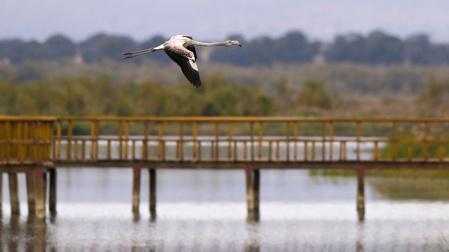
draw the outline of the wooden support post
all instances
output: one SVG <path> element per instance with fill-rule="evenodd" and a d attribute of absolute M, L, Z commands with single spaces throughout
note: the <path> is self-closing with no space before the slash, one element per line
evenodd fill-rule
<path fill-rule="evenodd" d="M 46 181 L 45 177 L 46 177 L 44 168 L 38 168 L 34 170 L 35 186 L 35 190 L 36 212 L 36 217 L 40 219 L 44 219 L 46 215 L 46 206 L 45 202 L 46 192 Z"/>
<path fill-rule="evenodd" d="M 2 208 L 3 192 L 3 173 L 0 172 L 0 218 L 2 215 Z"/>
<path fill-rule="evenodd" d="M 49 210 L 51 215 L 54 216 L 55 216 L 57 212 L 56 208 L 57 198 L 57 172 L 55 168 L 50 168 L 49 171 Z"/>
<path fill-rule="evenodd" d="M 34 178 L 34 174 L 32 173 L 26 173 L 26 185 L 27 193 L 28 209 L 28 213 L 30 216 L 35 214 L 36 209 L 35 191 Z"/>
<path fill-rule="evenodd" d="M 260 195 L 260 171 L 257 169 L 256 168 L 253 172 L 253 181 L 254 201 L 254 221 L 259 221 L 260 217 L 259 209 Z"/>
<path fill-rule="evenodd" d="M 258 221 L 260 217 L 259 210 L 259 203 L 260 181 L 260 171 L 255 169 L 251 166 L 247 167 L 246 167 L 245 171 L 246 177 L 246 183 L 247 205 L 247 220 L 250 221 Z"/>
<path fill-rule="evenodd" d="M 365 204 L 364 185 L 364 168 L 361 166 L 357 166 L 357 208 L 358 220 L 360 221 L 364 221 L 365 213 Z"/>
<path fill-rule="evenodd" d="M 156 169 L 152 168 L 150 169 L 149 170 L 149 204 L 150 218 L 151 220 L 155 220 L 156 218 Z"/>
<path fill-rule="evenodd" d="M 9 174 L 8 172 L 9 187 L 10 195 L 11 215 L 19 215 L 20 213 L 20 209 L 18 189 L 18 184 L 17 173 L 10 172 Z"/>
<path fill-rule="evenodd" d="M 247 220 L 249 221 L 253 221 L 254 219 L 254 198 L 253 171 L 253 167 L 250 166 L 245 168 L 246 180 L 246 188 L 247 208 Z"/>
<path fill-rule="evenodd" d="M 135 219 L 139 219 L 139 214 L 140 196 L 140 192 L 141 172 L 141 167 L 138 165 L 134 165 L 133 168 L 133 181 L 132 200 L 132 211 L 134 218 Z"/>

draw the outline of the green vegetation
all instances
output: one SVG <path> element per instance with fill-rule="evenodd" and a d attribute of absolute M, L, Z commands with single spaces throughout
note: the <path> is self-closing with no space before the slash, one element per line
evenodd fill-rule
<path fill-rule="evenodd" d="M 257 86 L 250 87 L 230 82 L 217 75 L 205 81 L 205 87 L 200 89 L 193 88 L 190 84 L 184 83 L 174 86 L 163 86 L 161 82 L 154 82 L 148 81 L 124 83 L 112 83 L 108 77 L 96 78 L 68 78 L 57 80 L 34 81 L 19 85 L 11 81 L 0 81 L 0 91 L 3 95 L 0 101 L 0 114 L 9 115 L 61 115 L 84 116 L 89 115 L 144 116 L 223 116 L 227 115 L 244 116 L 271 116 L 275 110 L 275 103 L 273 97 L 260 91 Z"/>

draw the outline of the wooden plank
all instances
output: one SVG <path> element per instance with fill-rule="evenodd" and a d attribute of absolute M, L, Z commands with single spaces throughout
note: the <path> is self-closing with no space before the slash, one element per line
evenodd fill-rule
<path fill-rule="evenodd" d="M 156 218 L 156 195 L 157 197 L 156 190 L 157 190 L 156 183 L 157 182 L 156 177 L 156 169 L 152 168 L 150 168 L 149 171 L 149 204 L 150 218 L 151 220 L 155 220 Z"/>
<path fill-rule="evenodd" d="M 11 215 L 20 215 L 20 204 L 19 200 L 18 183 L 17 173 L 13 172 L 9 172 L 8 175 L 9 186 L 10 198 L 11 211 Z"/>

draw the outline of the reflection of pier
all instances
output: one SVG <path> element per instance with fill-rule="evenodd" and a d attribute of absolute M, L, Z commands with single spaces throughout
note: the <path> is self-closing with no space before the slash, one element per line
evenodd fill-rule
<path fill-rule="evenodd" d="M 56 214 L 56 169 L 67 167 L 133 167 L 133 184 L 132 207 L 134 215 L 138 218 L 141 173 L 142 169 L 149 169 L 150 211 L 152 218 L 156 217 L 156 169 L 178 168 L 183 169 L 242 169 L 246 173 L 248 218 L 256 221 L 259 217 L 260 169 L 353 169 L 358 178 L 357 195 L 357 209 L 360 221 L 364 219 L 364 169 L 407 168 L 447 168 L 449 164 L 449 119 L 338 119 L 263 117 L 0 117 L 0 172 L 8 174 L 9 188 L 12 214 L 20 213 L 18 190 L 17 173 L 25 173 L 29 212 L 43 218 L 46 214 L 47 198 L 50 212 Z"/>

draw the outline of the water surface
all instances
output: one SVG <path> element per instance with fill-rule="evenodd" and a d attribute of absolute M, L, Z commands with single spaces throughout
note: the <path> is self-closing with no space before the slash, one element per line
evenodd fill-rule
<path fill-rule="evenodd" d="M 58 169 L 58 213 L 55 218 L 49 217 L 44 222 L 27 218 L 23 176 L 19 176 L 22 215 L 17 218 L 9 216 L 8 194 L 4 193 L 0 243 L 2 251 L 439 251 L 449 249 L 449 244 L 445 239 L 449 239 L 449 203 L 445 200 L 423 200 L 418 189 L 413 191 L 413 195 L 404 200 L 389 197 L 384 190 L 377 189 L 380 178 L 368 178 L 366 186 L 366 221 L 358 223 L 355 205 L 356 181 L 355 177 L 331 177 L 309 176 L 308 171 L 283 170 L 273 171 L 261 171 L 261 221 L 257 223 L 246 223 L 245 180 L 244 171 L 178 170 L 158 170 L 158 190 L 157 221 L 150 221 L 148 210 L 148 174 L 143 172 L 140 220 L 135 221 L 131 212 L 132 169 Z M 407 181 L 402 188 L 404 194 L 408 191 Z M 7 181 L 5 177 L 2 190 L 6 192 Z M 396 185 L 395 190 L 401 190 L 401 186 Z M 422 189 L 424 195 L 430 193 Z"/>

